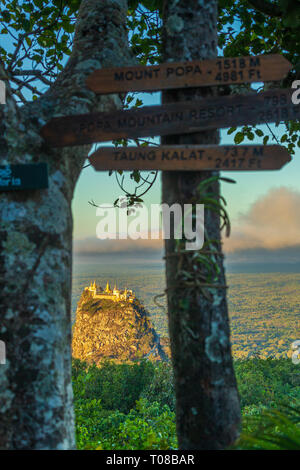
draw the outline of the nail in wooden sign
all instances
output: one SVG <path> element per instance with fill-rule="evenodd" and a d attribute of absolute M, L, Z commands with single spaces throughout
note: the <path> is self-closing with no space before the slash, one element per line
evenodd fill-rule
<path fill-rule="evenodd" d="M 293 104 L 291 99 L 292 89 L 275 89 L 257 94 L 237 95 L 223 97 L 209 98 L 202 100 L 190 102 L 167 104 L 107 113 L 95 113 L 54 118 L 42 128 L 41 132 L 46 142 L 55 147 L 71 146 L 125 138 L 131 139 L 141 137 L 195 133 L 207 129 L 224 128 L 234 126 L 268 123 L 300 119 L 300 105 Z"/>
<path fill-rule="evenodd" d="M 275 80 L 280 80 L 285 77 L 291 68 L 291 63 L 282 56 L 278 54 L 269 54 L 271 55 L 248 56 L 244 57 L 228 58 L 220 57 L 216 59 L 208 60 L 175 63 L 171 62 L 153 66 L 139 66 L 116 68 L 106 68 L 94 71 L 87 79 L 87 86 L 96 93 L 102 94 L 133 91 L 149 91 L 178 88 L 207 86 L 225 84 L 234 84 Z"/>
<path fill-rule="evenodd" d="M 232 171 L 239 170 L 243 171 L 276 170 L 280 169 L 283 165 L 291 160 L 291 158 L 286 148 L 278 145 L 272 145 L 266 146 L 262 145 L 220 146 L 215 145 L 197 146 L 171 146 L 149 147 L 123 147 L 121 148 L 107 147 L 99 149 L 88 158 L 95 170 L 99 171 L 106 170 L 150 170 L 185 171 L 213 170 Z"/>
<path fill-rule="evenodd" d="M 46 163 L 38 163 L 36 164 L 16 164 L 0 166 L 0 191 L 23 190 L 43 189 L 48 188 L 48 171 Z"/>

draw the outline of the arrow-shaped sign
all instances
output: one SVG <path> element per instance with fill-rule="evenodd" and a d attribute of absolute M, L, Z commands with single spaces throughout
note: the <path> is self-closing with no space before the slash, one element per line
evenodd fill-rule
<path fill-rule="evenodd" d="M 294 105 L 291 100 L 292 90 L 286 89 L 276 89 L 257 94 L 239 95 L 234 95 L 226 97 L 219 97 L 190 102 L 167 104 L 160 106 L 152 106 L 136 109 L 106 113 L 95 113 L 54 118 L 42 128 L 41 133 L 48 144 L 57 147 L 78 145 L 118 139 L 190 133 L 195 133 L 205 129 L 224 128 L 234 126 L 257 124 L 299 119 L 300 115 L 300 105 Z"/>
<path fill-rule="evenodd" d="M 213 145 L 201 146 L 171 146 L 149 147 L 123 147 L 117 148 L 111 147 L 103 147 L 90 156 L 89 160 L 96 171 L 109 170 L 152 170 L 157 169 L 161 170 L 176 171 L 220 170 L 225 171 L 245 170 L 249 171 L 266 170 L 279 170 L 283 165 L 291 160 L 291 158 L 286 148 L 278 145 L 240 145 L 232 146 L 228 145 L 224 146 Z"/>
<path fill-rule="evenodd" d="M 277 54 L 253 56 L 230 58 L 220 57 L 216 59 L 208 60 L 175 63 L 171 62 L 153 66 L 139 66 L 116 68 L 106 68 L 94 71 L 87 79 L 87 86 L 96 93 L 102 94 L 133 91 L 149 91 L 178 88 L 207 86 L 225 84 L 233 84 L 280 80 L 284 78 L 291 68 L 291 63 L 282 56 Z"/>

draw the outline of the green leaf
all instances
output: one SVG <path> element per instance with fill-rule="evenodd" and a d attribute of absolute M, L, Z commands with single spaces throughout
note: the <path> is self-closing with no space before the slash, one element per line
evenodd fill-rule
<path fill-rule="evenodd" d="M 3 19 L 5 22 L 9 22 L 11 19 L 11 15 L 9 11 L 8 10 L 4 10 L 1 14 L 2 14 Z"/>
<path fill-rule="evenodd" d="M 71 23 L 68 21 L 64 21 L 63 20 L 62 25 L 65 31 L 69 33 L 73 33 L 75 29 L 75 25 Z"/>
<path fill-rule="evenodd" d="M 232 127 L 228 129 L 227 134 L 229 135 L 236 131 L 237 128 L 236 127 Z"/>
<path fill-rule="evenodd" d="M 234 142 L 237 144 L 241 143 L 244 139 L 244 134 L 241 132 L 237 132 L 234 137 Z"/>
<path fill-rule="evenodd" d="M 25 19 L 22 21 L 22 25 L 23 27 L 25 32 L 27 32 L 31 31 L 31 24 L 29 20 Z"/>
<path fill-rule="evenodd" d="M 263 140 L 263 144 L 266 145 L 269 140 L 269 136 L 265 136 Z"/>

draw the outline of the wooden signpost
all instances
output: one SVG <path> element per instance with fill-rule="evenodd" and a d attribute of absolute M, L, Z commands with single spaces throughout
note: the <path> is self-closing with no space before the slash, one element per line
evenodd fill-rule
<path fill-rule="evenodd" d="M 202 130 L 300 119 L 300 106 L 292 103 L 292 90 L 284 89 L 274 89 L 257 94 L 239 95 L 210 98 L 201 101 L 167 104 L 107 113 L 96 113 L 54 118 L 42 128 L 41 133 L 47 143 L 54 147 L 61 147 L 88 144 L 125 138 L 129 139 L 177 134 L 194 133 Z M 143 66 L 95 70 L 87 79 L 87 86 L 97 93 L 107 93 L 170 89 L 175 88 L 209 86 L 221 84 L 233 84 L 282 79 L 291 68 L 291 64 L 281 55 L 267 55 L 197 61 L 178 63 L 167 63 L 156 66 Z M 279 146 L 180 146 L 155 148 L 151 147 L 131 147 L 123 149 L 107 148 L 99 150 L 89 159 L 96 170 L 115 169 L 124 170 L 140 169 L 183 170 L 262 170 L 279 169 L 290 160 L 287 151 Z M 35 189 L 48 188 L 47 164 L 43 163 L 0 166 L 0 191 Z"/>
<path fill-rule="evenodd" d="M 285 77 L 288 72 L 291 68 L 291 64 L 282 55 L 266 55 L 230 58 L 221 57 L 211 60 L 196 61 L 176 63 L 168 63 L 152 66 L 142 66 L 115 68 L 106 68 L 94 71 L 87 79 L 87 86 L 96 93 L 102 94 L 133 91 L 151 91 L 176 88 L 208 86 L 226 84 L 234 84 L 266 81 L 271 80 L 280 80 Z"/>
<path fill-rule="evenodd" d="M 17 164 L 0 166 L 0 191 L 22 190 L 43 189 L 48 188 L 48 171 L 46 163 L 37 163 L 35 164 Z"/>
<path fill-rule="evenodd" d="M 208 98 L 202 101 L 167 104 L 107 113 L 96 113 L 54 118 L 42 128 L 42 135 L 48 144 L 55 147 L 70 146 L 115 140 L 124 138 L 129 139 L 189 133 L 196 133 L 202 130 L 260 124 L 300 119 L 300 105 L 292 104 L 292 89 L 274 89 L 262 93 Z M 156 66 L 143 66 L 95 70 L 87 79 L 88 87 L 99 94 L 133 91 L 143 91 L 205 86 L 274 80 L 281 80 L 291 68 L 291 64 L 281 55 L 267 55 L 232 58 L 220 58 L 209 60 L 178 63 L 167 63 Z M 180 171 L 205 170 L 235 170 L 250 171 L 279 169 L 291 159 L 285 148 L 277 145 L 264 146 L 260 145 L 226 146 L 187 146 L 101 148 L 90 157 L 90 161 L 96 170 L 176 170 Z"/>
<path fill-rule="evenodd" d="M 167 104 L 160 106 L 150 106 L 139 109 L 133 109 L 108 113 L 96 113 L 54 118 L 42 128 L 42 134 L 47 143 L 55 147 L 71 146 L 124 138 L 131 138 L 191 133 L 207 129 L 224 128 L 233 126 L 261 124 L 272 122 L 277 122 L 296 119 L 300 119 L 300 105 L 294 105 L 291 100 L 292 90 L 286 89 L 275 89 L 257 94 L 235 95 L 223 97 L 209 98 L 202 101 Z"/>
<path fill-rule="evenodd" d="M 172 171 L 225 170 L 231 171 L 238 170 L 254 171 L 261 170 L 279 170 L 283 165 L 291 160 L 289 153 L 284 147 L 277 145 L 271 145 L 267 146 L 259 145 L 224 146 L 210 145 L 205 146 L 174 146 L 144 147 L 110 148 L 106 147 L 98 150 L 90 156 L 89 160 L 96 171 L 107 170 L 153 170 L 155 169 Z"/>

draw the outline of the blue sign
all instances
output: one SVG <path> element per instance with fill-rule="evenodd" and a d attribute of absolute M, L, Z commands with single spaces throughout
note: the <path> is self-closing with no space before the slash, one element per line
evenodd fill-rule
<path fill-rule="evenodd" d="M 48 168 L 46 163 L 35 163 L 33 164 L 16 164 L 0 166 L 0 191 L 22 190 L 43 189 L 48 188 Z"/>

